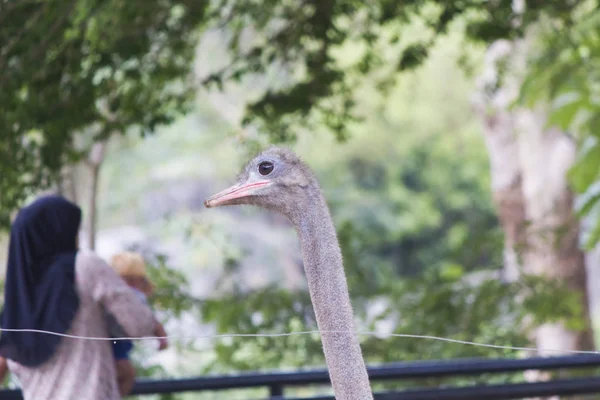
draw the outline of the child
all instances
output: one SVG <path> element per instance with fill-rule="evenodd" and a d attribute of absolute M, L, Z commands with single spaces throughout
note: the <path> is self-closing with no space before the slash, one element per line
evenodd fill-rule
<path fill-rule="evenodd" d="M 145 262 L 140 254 L 131 252 L 123 252 L 112 256 L 110 263 L 113 268 L 132 289 L 140 300 L 147 303 L 147 296 L 152 295 L 153 288 L 146 274 Z M 118 383 L 121 396 L 127 395 L 132 389 L 135 379 L 135 370 L 129 358 L 129 354 L 133 348 L 133 344 L 131 340 L 118 340 L 113 342 L 113 352 L 115 357 Z M 108 314 L 109 324 L 109 329 L 111 337 L 126 337 L 126 334 L 112 316 Z M 163 326 L 157 320 L 154 335 L 162 337 L 167 336 Z M 159 349 L 162 350 L 168 346 L 166 339 L 159 339 Z"/>

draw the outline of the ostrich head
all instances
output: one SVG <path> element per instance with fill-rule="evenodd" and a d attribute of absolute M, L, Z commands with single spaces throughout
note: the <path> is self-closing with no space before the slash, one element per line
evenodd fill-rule
<path fill-rule="evenodd" d="M 246 204 L 253 205 L 280 212 L 291 218 L 295 213 L 302 212 L 315 198 L 317 183 L 312 173 L 296 154 L 289 150 L 272 146 L 258 155 L 245 166 L 234 185 L 214 195 L 205 201 L 205 206 L 209 208 L 221 206 Z"/>

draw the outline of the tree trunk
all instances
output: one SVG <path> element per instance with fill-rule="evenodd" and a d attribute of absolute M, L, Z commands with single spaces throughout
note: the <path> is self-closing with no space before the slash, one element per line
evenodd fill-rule
<path fill-rule="evenodd" d="M 87 242 L 90 249 L 95 250 L 96 235 L 97 227 L 97 206 L 98 188 L 100 168 L 104 159 L 106 144 L 106 142 L 98 142 L 93 145 L 90 151 L 87 164 L 90 170 L 90 189 L 88 201 L 87 232 Z"/>
<path fill-rule="evenodd" d="M 504 234 L 504 279 L 511 282 L 518 280 L 523 267 L 523 261 L 522 254 L 527 245 L 525 200 L 523 192 L 523 175 L 519 160 L 519 148 L 515 132 L 514 117 L 508 109 L 511 101 L 511 92 L 506 88 L 496 88 L 501 79 L 497 64 L 508 56 L 513 49 L 508 41 L 499 41 L 490 46 L 486 55 L 485 70 L 478 82 L 478 90 L 475 95 L 473 103 L 474 109 L 481 119 L 484 138 L 490 161 L 490 170 L 493 199 Z"/>
<path fill-rule="evenodd" d="M 540 110 L 517 110 L 515 114 L 516 128 L 518 133 L 523 174 L 523 190 L 526 207 L 526 215 L 529 221 L 527 252 L 524 252 L 526 272 L 553 278 L 565 283 L 570 290 L 581 295 L 581 304 L 584 314 L 585 329 L 579 332 L 570 331 L 559 324 L 544 324 L 537 329 L 536 340 L 538 347 L 550 349 L 593 350 L 594 344 L 589 311 L 589 297 L 584 253 L 579 246 L 580 224 L 575 214 L 573 205 L 574 195 L 570 189 L 567 179 L 567 172 L 574 163 L 577 149 L 573 140 L 558 129 L 545 129 L 546 113 Z"/>
<path fill-rule="evenodd" d="M 573 194 L 568 185 L 566 174 L 575 159 L 576 145 L 566 134 L 556 129 L 545 129 L 546 114 L 543 109 L 531 110 L 520 108 L 509 110 L 510 105 L 516 97 L 520 85 L 519 72 L 523 70 L 527 45 L 525 41 L 512 42 L 498 41 L 489 47 L 486 59 L 486 68 L 479 82 L 479 86 L 474 105 L 483 122 L 483 132 L 490 157 L 492 184 L 494 199 L 505 235 L 505 273 L 509 280 L 518 279 L 520 273 L 529 273 L 562 280 L 575 292 L 580 293 L 586 328 L 577 332 L 566 329 L 562 324 L 545 324 L 537 328 L 533 338 L 538 348 L 565 350 L 589 350 L 593 348 L 593 339 L 589 314 L 588 295 L 584 255 L 579 246 L 580 225 L 573 211 Z M 503 76 L 499 65 L 505 65 L 504 71 L 511 74 Z"/>
<path fill-rule="evenodd" d="M 59 193 L 70 201 L 74 203 L 78 203 L 77 194 L 75 171 L 76 166 L 72 165 L 67 165 L 62 168 L 59 185 Z"/>

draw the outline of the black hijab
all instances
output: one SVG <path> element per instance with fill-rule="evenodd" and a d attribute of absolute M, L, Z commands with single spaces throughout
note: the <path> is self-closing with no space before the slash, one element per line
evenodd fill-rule
<path fill-rule="evenodd" d="M 20 210 L 11 228 L 8 261 L 6 274 L 4 298 L 4 309 L 0 318 L 0 326 L 5 329 L 33 329 L 64 333 L 68 331 L 79 306 L 79 299 L 75 284 L 75 261 L 77 250 L 76 240 L 81 220 L 81 211 L 79 207 L 60 196 L 45 196 Z M 60 336 L 41 333 L 19 332 L 2 332 L 0 339 L 0 355 L 25 366 L 34 367 L 42 364 L 51 358 L 61 340 Z"/>

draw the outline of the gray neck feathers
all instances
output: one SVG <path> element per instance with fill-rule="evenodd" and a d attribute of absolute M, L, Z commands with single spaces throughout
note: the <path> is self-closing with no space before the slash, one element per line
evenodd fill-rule
<path fill-rule="evenodd" d="M 337 400 L 368 400 L 373 398 L 365 365 L 358 340 L 354 333 L 329 333 L 325 331 L 337 331 L 354 332 L 355 328 L 353 315 L 341 253 L 335 229 L 326 203 L 317 185 L 310 186 L 303 206 L 288 215 L 298 231 L 309 290 L 319 329 L 325 333 L 321 333 L 324 352 L 335 394 Z"/>

